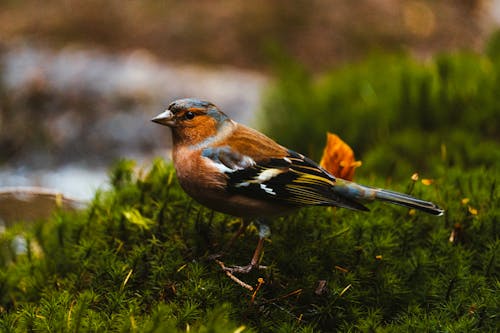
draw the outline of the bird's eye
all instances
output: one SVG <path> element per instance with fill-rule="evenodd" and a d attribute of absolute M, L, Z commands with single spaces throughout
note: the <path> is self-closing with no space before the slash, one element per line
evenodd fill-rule
<path fill-rule="evenodd" d="M 185 115 L 185 119 L 190 120 L 194 118 L 195 116 L 196 115 L 192 112 L 188 111 Z"/>

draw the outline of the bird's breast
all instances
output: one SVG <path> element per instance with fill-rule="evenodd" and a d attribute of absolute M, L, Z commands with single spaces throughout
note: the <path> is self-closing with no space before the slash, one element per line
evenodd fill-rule
<path fill-rule="evenodd" d="M 187 148 L 178 148 L 174 150 L 173 158 L 178 180 L 181 186 L 186 193 L 198 202 L 212 209 L 223 212 L 227 212 L 225 208 L 229 196 L 226 189 L 227 176 L 211 164 L 208 159 L 202 156 L 199 151 L 194 150 Z"/>
<path fill-rule="evenodd" d="M 177 148 L 179 149 L 174 149 L 173 156 L 174 165 L 176 170 L 177 176 L 181 185 L 186 192 L 196 198 L 197 192 L 204 191 L 211 189 L 224 189 L 225 185 L 226 176 L 217 169 L 208 163 L 204 157 L 202 157 L 199 151 L 188 149 L 190 148 Z"/>

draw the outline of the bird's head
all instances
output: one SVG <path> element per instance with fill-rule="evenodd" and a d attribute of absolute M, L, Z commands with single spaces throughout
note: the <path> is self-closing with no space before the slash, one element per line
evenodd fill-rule
<path fill-rule="evenodd" d="M 150 120 L 157 123 L 168 126 L 172 129 L 174 140 L 178 143 L 196 144 L 216 134 L 223 124 L 230 121 L 229 117 L 219 110 L 215 105 L 209 102 L 191 98 L 176 100 L 170 104 L 166 110 Z"/>

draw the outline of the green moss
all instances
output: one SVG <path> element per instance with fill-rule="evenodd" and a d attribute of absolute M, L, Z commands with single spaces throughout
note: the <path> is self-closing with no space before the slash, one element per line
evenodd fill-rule
<path fill-rule="evenodd" d="M 5 332 L 46 331 L 128 331 L 147 332 L 180 331 L 208 332 L 233 332 L 244 327 L 244 331 L 408 331 L 493 331 L 498 322 L 499 262 L 498 196 L 494 177 L 480 168 L 465 175 L 455 168 L 450 169 L 432 186 L 417 183 L 413 190 L 417 195 L 440 202 L 447 210 L 446 216 L 441 218 L 421 214 L 409 215 L 406 209 L 372 204 L 372 213 L 361 213 L 338 209 L 310 208 L 273 221 L 271 240 L 266 244 L 263 262 L 271 268 L 241 277 L 254 286 L 260 276 L 266 281 L 252 301 L 252 293 L 233 283 L 207 255 L 218 253 L 238 226 L 237 220 L 201 207 L 186 196 L 176 182 L 172 167 L 156 160 L 150 171 L 137 176 L 130 162 L 119 163 L 111 175 L 112 190 L 98 194 L 87 210 L 76 214 L 60 213 L 47 221 L 42 221 L 26 231 L 14 228 L 1 235 L 0 299 L 1 303 L 0 328 Z M 251 229 L 224 258 L 225 263 L 243 264 L 248 261 L 257 240 L 256 230 Z M 26 251 L 12 249 L 13 241 L 21 237 L 27 241 Z M 450 233 L 458 222 L 461 227 L 456 242 L 449 242 Z M 477 216 L 470 213 L 468 205 L 478 210 Z M 321 279 L 327 282 L 323 289 L 317 289 Z M 460 200 L 465 197 L 471 199 L 466 206 Z M 392 184 L 403 189 L 408 184 Z"/>

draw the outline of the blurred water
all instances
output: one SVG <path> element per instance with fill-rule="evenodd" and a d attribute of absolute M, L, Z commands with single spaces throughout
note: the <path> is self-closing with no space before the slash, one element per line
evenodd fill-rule
<path fill-rule="evenodd" d="M 253 121 L 253 112 L 258 109 L 262 92 L 268 79 L 259 74 L 226 67 L 211 69 L 194 66 L 177 65 L 162 63 L 146 51 L 138 50 L 120 54 L 70 47 L 59 50 L 51 50 L 22 43 L 14 45 L 8 45 L 0 55 L 3 88 L 7 95 L 17 99 L 15 105 L 30 105 L 22 100 L 24 94 L 30 98 L 30 89 L 48 100 L 44 105 L 47 109 L 43 115 L 38 114 L 36 105 L 23 111 L 15 109 L 16 116 L 26 123 L 26 131 L 39 131 L 46 141 L 25 139 L 19 149 L 0 166 L 0 186 L 39 186 L 53 188 L 73 198 L 89 200 L 97 188 L 105 187 L 109 165 L 119 158 L 134 158 L 146 166 L 154 156 L 168 157 L 169 133 L 167 129 L 150 122 L 151 118 L 163 110 L 172 100 L 183 97 L 196 97 L 213 101 L 234 119 L 247 124 Z M 10 118 L 0 118 L 5 129 L 9 128 Z M 16 129 L 12 134 L 16 136 L 22 132 Z"/>
<path fill-rule="evenodd" d="M 107 170 L 103 168 L 87 168 L 83 165 L 68 165 L 55 169 L 32 169 L 27 167 L 15 168 L 8 167 L 0 169 L 0 187 L 19 187 L 34 186 L 56 190 L 61 193 L 70 198 L 81 201 L 86 201 L 90 200 L 97 189 L 105 190 L 108 188 L 107 179 Z"/>

